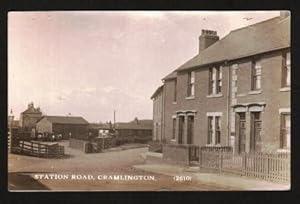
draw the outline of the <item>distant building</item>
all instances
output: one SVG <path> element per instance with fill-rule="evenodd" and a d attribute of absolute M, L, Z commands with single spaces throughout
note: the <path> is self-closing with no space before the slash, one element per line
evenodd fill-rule
<path fill-rule="evenodd" d="M 114 132 L 113 131 L 113 128 L 111 123 L 90 123 L 88 126 L 88 130 L 89 136 L 93 137 L 97 137 L 102 135 L 100 134 L 105 134 Z"/>
<path fill-rule="evenodd" d="M 32 102 L 28 104 L 28 108 L 20 114 L 20 127 L 24 129 L 25 130 L 32 131 L 30 130 L 35 129 L 36 125 L 36 123 L 42 116 L 42 112 L 41 112 L 39 107 L 35 108 L 33 102 Z"/>
<path fill-rule="evenodd" d="M 45 133 L 62 134 L 63 139 L 75 138 L 78 139 L 87 139 L 88 137 L 88 124 L 89 124 L 83 117 L 65 116 L 44 116 L 37 122 L 36 127 L 37 133 Z"/>
<path fill-rule="evenodd" d="M 152 137 L 153 121 L 154 120 L 140 120 L 137 118 L 136 117 L 133 121 L 125 123 L 126 122 L 120 122 L 115 124 L 115 130 L 118 136 L 121 137 L 131 137 L 129 136 L 136 137 Z"/>
<path fill-rule="evenodd" d="M 164 86 L 163 85 L 158 88 L 157 89 L 151 97 L 151 98 L 153 101 L 153 136 L 152 140 L 155 141 L 162 141 L 164 140 L 162 132 L 163 128 L 162 129 L 163 123 L 163 110 L 164 106 L 163 105 L 164 101 L 163 90 Z"/>

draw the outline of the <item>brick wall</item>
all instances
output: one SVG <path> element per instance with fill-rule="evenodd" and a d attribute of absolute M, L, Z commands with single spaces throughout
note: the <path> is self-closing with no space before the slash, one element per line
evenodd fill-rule
<path fill-rule="evenodd" d="M 151 139 L 155 140 L 159 140 L 159 142 L 162 138 L 162 123 L 163 105 L 163 92 L 160 92 L 155 98 L 153 101 L 153 138 Z"/>
<path fill-rule="evenodd" d="M 165 144 L 164 143 L 162 153 L 163 151 L 163 160 L 164 160 L 169 163 L 172 163 L 182 165 L 189 165 L 189 155 L 188 146 L 184 145 L 177 145 Z"/>
<path fill-rule="evenodd" d="M 224 66 L 222 70 L 223 77 L 222 80 L 222 97 L 208 97 L 208 89 L 209 67 L 199 69 L 195 71 L 195 99 L 187 99 L 187 86 L 188 74 L 187 72 L 179 73 L 177 76 L 177 103 L 173 104 L 174 81 L 166 81 L 165 84 L 165 128 L 164 132 L 168 143 L 177 143 L 177 141 L 172 141 L 172 116 L 176 116 L 176 111 L 185 110 L 193 110 L 197 111 L 194 118 L 194 144 L 200 145 L 202 146 L 207 144 L 208 120 L 206 116 L 207 112 L 222 112 L 221 123 L 221 145 L 228 145 L 229 141 L 228 136 L 228 131 L 227 126 L 229 125 L 227 117 L 228 97 L 227 93 L 228 89 L 228 78 L 227 80 L 228 72 L 228 67 Z M 183 141 L 186 141 L 185 137 Z"/>
<path fill-rule="evenodd" d="M 281 87 L 281 74 L 282 60 L 281 51 L 265 54 L 260 56 L 261 62 L 262 72 L 261 87 L 261 92 L 255 94 L 251 93 L 251 58 L 236 62 L 238 64 L 237 75 L 237 87 L 236 104 L 265 103 L 265 106 L 261 114 L 262 118 L 262 151 L 271 152 L 277 151 L 279 147 L 280 129 L 280 118 L 279 109 L 284 108 L 290 108 L 290 91 L 280 91 Z M 249 139 L 250 131 L 250 118 L 249 116 L 246 122 L 247 127 L 247 136 Z M 232 128 L 231 131 L 235 131 Z"/>
<path fill-rule="evenodd" d="M 89 142 L 89 141 L 80 140 L 76 139 L 71 139 L 70 138 L 69 143 L 70 148 L 72 148 L 80 150 L 84 152 L 85 152 L 86 148 L 86 144 L 90 143 Z"/>

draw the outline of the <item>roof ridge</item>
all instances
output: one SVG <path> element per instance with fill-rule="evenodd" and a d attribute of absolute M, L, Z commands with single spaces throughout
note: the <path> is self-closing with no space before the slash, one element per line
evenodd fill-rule
<path fill-rule="evenodd" d="M 253 24 L 250 24 L 250 25 L 235 29 L 230 31 L 226 36 L 232 32 L 234 32 L 244 29 L 254 26 L 264 23 L 268 23 L 266 22 L 274 20 L 281 17 L 279 16 L 277 16 L 275 17 L 261 21 Z"/>

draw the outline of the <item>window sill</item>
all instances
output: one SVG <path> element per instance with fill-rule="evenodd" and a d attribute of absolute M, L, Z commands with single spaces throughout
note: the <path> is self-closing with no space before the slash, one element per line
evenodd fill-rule
<path fill-rule="evenodd" d="M 207 95 L 207 98 L 213 98 L 222 97 L 224 95 L 220 94 L 213 94 L 211 95 Z"/>
<path fill-rule="evenodd" d="M 207 144 L 204 146 L 209 147 L 221 147 L 221 144 Z"/>
<path fill-rule="evenodd" d="M 177 102 L 173 101 L 172 104 L 177 104 Z"/>
<path fill-rule="evenodd" d="M 283 87 L 278 90 L 281 92 L 285 92 L 290 91 L 290 87 Z"/>
<path fill-rule="evenodd" d="M 184 99 L 188 100 L 191 100 L 195 99 L 195 96 L 189 96 Z"/>
<path fill-rule="evenodd" d="M 176 139 L 172 139 L 169 141 L 173 142 L 176 142 Z"/>
<path fill-rule="evenodd" d="M 279 149 L 278 148 L 277 153 L 290 153 L 290 149 Z"/>
<path fill-rule="evenodd" d="M 262 92 L 262 90 L 254 90 L 247 93 L 250 95 L 254 95 L 263 93 Z"/>

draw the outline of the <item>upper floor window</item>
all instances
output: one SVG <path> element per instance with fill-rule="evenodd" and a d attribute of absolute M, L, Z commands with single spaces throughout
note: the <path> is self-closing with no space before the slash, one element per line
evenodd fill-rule
<path fill-rule="evenodd" d="M 290 85 L 290 77 L 291 67 L 291 63 L 290 52 L 286 52 L 283 54 L 282 67 L 282 87 L 289 87 Z"/>
<path fill-rule="evenodd" d="M 195 94 L 195 73 L 196 72 L 192 71 L 188 73 L 188 87 L 187 94 L 188 98 L 190 96 L 194 96 Z"/>
<path fill-rule="evenodd" d="M 252 78 L 251 82 L 252 82 L 251 86 L 251 90 L 260 90 L 261 88 L 261 69 L 262 69 L 260 61 L 254 61 L 252 64 L 252 69 L 251 74 L 252 72 Z"/>
<path fill-rule="evenodd" d="M 173 98 L 173 102 L 176 102 L 177 100 L 177 79 L 175 79 L 174 84 L 174 89 Z"/>
<path fill-rule="evenodd" d="M 222 90 L 222 71 L 221 67 L 214 67 L 209 69 L 209 95 L 218 94 L 220 94 Z"/>

